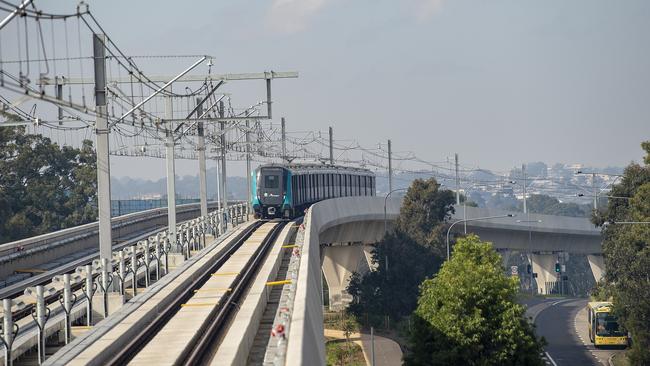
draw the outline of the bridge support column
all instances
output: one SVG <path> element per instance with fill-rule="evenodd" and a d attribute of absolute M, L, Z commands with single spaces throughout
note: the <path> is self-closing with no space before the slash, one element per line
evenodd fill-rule
<path fill-rule="evenodd" d="M 558 257 L 554 254 L 532 254 L 532 268 L 534 273 L 537 273 L 537 286 L 539 294 L 547 294 L 551 292 L 553 284 L 557 281 L 557 276 L 555 272 L 555 264 Z"/>
<path fill-rule="evenodd" d="M 347 295 L 346 290 L 353 272 L 359 272 L 363 273 L 369 269 L 364 245 L 335 245 L 333 246 L 327 246 L 322 248 L 323 257 L 322 264 L 322 269 L 329 291 L 329 299 L 330 309 L 335 310 L 341 310 L 350 300 Z"/>
<path fill-rule="evenodd" d="M 509 271 L 511 269 L 508 267 L 508 263 L 511 256 L 512 252 L 511 250 L 503 249 L 497 251 L 501 257 L 502 261 L 502 265 L 505 269 Z"/>
<path fill-rule="evenodd" d="M 595 254 L 586 255 L 595 280 L 597 282 L 602 279 L 605 271 L 604 258 L 602 254 L 593 255 Z"/>

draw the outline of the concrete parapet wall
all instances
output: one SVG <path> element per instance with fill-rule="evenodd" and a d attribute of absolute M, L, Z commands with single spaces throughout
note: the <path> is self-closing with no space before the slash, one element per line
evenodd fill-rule
<path fill-rule="evenodd" d="M 379 235 L 383 235 L 384 205 L 384 197 L 348 197 L 327 200 L 314 204 L 308 211 L 304 220 L 305 234 L 300 266 L 297 282 L 296 299 L 291 320 L 290 332 L 288 336 L 286 365 L 325 365 L 325 345 L 323 323 L 323 306 L 320 244 L 324 243 L 321 238 L 322 234 L 329 229 L 332 236 L 325 239 L 332 240 L 335 235 L 338 241 L 360 241 L 365 242 L 367 240 L 350 240 L 350 237 L 341 237 L 340 233 L 350 230 L 350 224 L 355 223 L 359 231 L 371 235 L 362 224 L 369 222 L 374 225 L 373 240 Z M 387 199 L 386 204 L 386 216 L 389 221 L 395 220 L 399 214 L 401 199 Z M 339 230 L 335 227 L 347 224 L 347 228 Z M 381 222 L 381 227 L 375 223 Z"/>

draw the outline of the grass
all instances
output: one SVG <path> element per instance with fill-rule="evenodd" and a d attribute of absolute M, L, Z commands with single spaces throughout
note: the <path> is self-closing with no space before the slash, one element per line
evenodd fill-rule
<path fill-rule="evenodd" d="M 329 366 L 365 366 L 366 364 L 361 347 L 353 342 L 347 342 L 344 340 L 337 339 L 327 341 L 326 346 L 326 364 Z"/>
<path fill-rule="evenodd" d="M 612 362 L 614 366 L 628 366 L 631 364 L 630 363 L 626 356 L 626 350 L 622 352 L 618 353 L 612 358 Z"/>

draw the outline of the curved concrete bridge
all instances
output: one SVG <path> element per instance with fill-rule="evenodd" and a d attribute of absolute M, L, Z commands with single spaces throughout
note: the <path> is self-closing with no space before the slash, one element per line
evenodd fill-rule
<path fill-rule="evenodd" d="M 401 199 L 389 199 L 385 201 L 383 197 L 347 197 L 327 200 L 314 204 L 305 216 L 305 233 L 300 268 L 298 273 L 295 305 L 287 351 L 287 365 L 322 364 L 325 359 L 323 328 L 323 276 L 329 291 L 329 303 L 331 307 L 343 306 L 348 300 L 344 292 L 352 272 L 368 270 L 372 267 L 371 260 L 372 244 L 376 243 L 383 237 L 385 220 L 389 231 L 399 215 Z M 557 252 L 588 254 L 596 280 L 602 275 L 602 253 L 600 231 L 585 218 L 579 218 L 532 214 L 524 216 L 520 213 L 513 213 L 521 216 L 467 222 L 467 231 L 476 233 L 484 240 L 493 242 L 495 248 L 506 258 L 511 251 L 532 252 L 533 271 L 539 273 L 538 281 L 541 291 L 546 291 L 546 283 L 555 278 L 554 268 Z M 458 207 L 451 221 L 472 218 L 503 215 L 509 212 L 469 207 L 463 213 L 463 207 Z M 455 232 L 464 232 L 464 225 L 460 223 L 454 226 Z"/>

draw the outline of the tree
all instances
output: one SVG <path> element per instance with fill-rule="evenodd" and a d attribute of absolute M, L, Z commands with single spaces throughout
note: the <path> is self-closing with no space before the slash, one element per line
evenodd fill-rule
<path fill-rule="evenodd" d="M 425 180 L 421 179 L 415 179 L 406 194 L 400 210 L 400 215 L 397 221 L 397 229 L 411 238 L 417 243 L 431 247 L 437 255 L 443 256 L 445 252 L 444 241 L 442 238 L 442 226 L 441 224 L 449 220 L 454 211 L 453 205 L 455 201 L 454 193 L 449 190 L 441 190 L 440 186 L 434 178 Z"/>
<path fill-rule="evenodd" d="M 407 365 L 430 365 L 434 364 L 457 365 L 544 365 L 539 355 L 542 350 L 543 341 L 536 338 L 533 326 L 525 317 L 525 308 L 516 302 L 518 286 L 516 279 L 505 276 L 500 257 L 492 247 L 491 243 L 481 242 L 478 236 L 470 235 L 458 240 L 452 259 L 444 264 L 436 277 L 424 281 L 420 288 L 420 296 L 415 314 L 415 329 L 411 335 L 412 351 L 405 359 Z"/>
<path fill-rule="evenodd" d="M 86 223 L 96 219 L 96 158 L 90 141 L 86 140 L 80 149 L 65 146 L 61 147 L 42 135 L 26 134 L 24 128 L 0 128 L 0 243 L 49 232 Z M 12 115 L 2 111 L 5 117 L 12 119 Z"/>
<path fill-rule="evenodd" d="M 650 225 L 639 224 L 617 225 L 616 222 L 633 221 L 650 222 L 650 140 L 641 145 L 648 155 L 644 158 L 645 166 L 632 163 L 625 170 L 619 184 L 613 186 L 610 195 L 620 197 L 629 197 L 629 199 L 610 199 L 606 210 L 594 214 L 593 221 L 598 225 L 603 226 L 603 253 L 606 267 L 605 278 L 608 294 L 612 295 L 615 310 L 624 326 L 632 335 L 633 342 L 628 357 L 633 365 L 650 365 L 650 246 Z M 611 224 L 605 226 L 605 221 Z"/>
<path fill-rule="evenodd" d="M 419 285 L 424 279 L 437 271 L 445 251 L 443 236 L 444 223 L 450 218 L 455 200 L 453 192 L 441 189 L 434 177 L 427 180 L 419 179 L 414 180 L 404 199 L 394 232 L 389 233 L 376 245 L 372 257 L 374 270 L 362 275 L 354 273 L 346 291 L 356 299 L 347 310 L 361 318 L 366 315 L 378 317 L 388 316 L 395 319 L 411 314 L 416 306 Z"/>
<path fill-rule="evenodd" d="M 419 244 L 398 229 L 394 232 L 388 234 L 376 246 L 372 256 L 372 263 L 376 269 L 367 273 L 363 276 L 358 273 L 353 274 L 347 291 L 355 300 L 347 309 L 359 318 L 363 318 L 367 314 L 375 315 L 379 318 L 385 315 L 395 319 L 411 314 L 417 305 L 418 287 L 423 280 L 437 271 L 441 262 L 441 258 L 435 255 L 431 248 Z M 379 323 L 380 319 L 375 319 Z"/>

